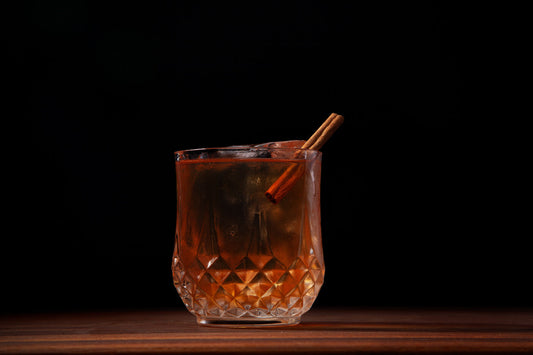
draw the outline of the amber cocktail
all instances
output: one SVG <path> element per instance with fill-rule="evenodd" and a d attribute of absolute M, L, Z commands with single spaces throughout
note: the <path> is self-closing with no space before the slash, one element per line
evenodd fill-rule
<path fill-rule="evenodd" d="M 285 325 L 298 323 L 302 314 L 309 310 L 315 300 L 324 280 L 324 264 L 322 251 L 320 217 L 320 182 L 321 154 L 318 150 L 299 149 L 304 142 L 290 141 L 251 146 L 176 151 L 177 199 L 178 203 L 175 245 L 172 268 L 175 287 L 189 311 L 195 315 L 199 324 L 220 325 Z M 284 198 L 274 204 L 264 194 L 289 168 L 299 173 Z"/>

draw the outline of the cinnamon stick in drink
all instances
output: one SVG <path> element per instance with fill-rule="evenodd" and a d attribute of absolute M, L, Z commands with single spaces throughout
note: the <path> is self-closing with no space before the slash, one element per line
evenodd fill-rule
<path fill-rule="evenodd" d="M 298 180 L 303 174 L 305 170 L 305 165 L 294 163 L 275 181 L 265 193 L 266 196 L 271 202 L 276 203 L 280 201 L 291 189 Z M 302 146 L 301 149 L 319 150 L 332 135 L 340 126 L 343 123 L 344 117 L 333 112 L 324 122 Z M 295 152 L 295 158 L 298 158 L 302 151 Z"/>

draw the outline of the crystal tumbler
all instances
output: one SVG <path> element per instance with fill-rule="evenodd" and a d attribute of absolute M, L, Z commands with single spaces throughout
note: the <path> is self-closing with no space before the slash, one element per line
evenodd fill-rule
<path fill-rule="evenodd" d="M 309 310 L 315 300 L 324 280 L 324 266 L 321 237 L 320 214 L 320 185 L 321 155 L 319 151 L 298 149 L 302 141 L 287 141 L 251 146 L 239 146 L 176 151 L 177 213 L 175 244 L 172 265 L 174 284 L 187 309 L 195 315 L 199 324 L 226 326 L 257 326 L 298 324 L 302 314 Z M 293 171 L 292 181 L 284 198 L 274 203 L 264 193 L 285 174 Z"/>

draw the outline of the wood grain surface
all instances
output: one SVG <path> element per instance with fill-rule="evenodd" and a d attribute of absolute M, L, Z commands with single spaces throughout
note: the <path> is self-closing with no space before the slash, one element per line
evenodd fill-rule
<path fill-rule="evenodd" d="M 498 353 L 502 354 L 533 353 L 533 310 L 513 310 L 389 309 L 315 309 L 304 316 L 301 324 L 292 327 L 252 329 L 233 329 L 198 326 L 193 316 L 183 310 L 123 311 L 3 315 L 0 319 L 0 353 L 23 354 L 27 353 L 86 354 L 112 353 L 189 354 L 213 354 L 236 353 L 256 354 L 297 353 L 313 354 L 318 353 L 366 353 L 397 354 L 409 353 L 432 354 L 458 353 L 465 354 Z"/>

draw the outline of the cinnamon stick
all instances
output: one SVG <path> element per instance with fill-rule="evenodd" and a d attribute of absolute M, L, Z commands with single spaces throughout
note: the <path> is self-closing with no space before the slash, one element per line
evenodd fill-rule
<path fill-rule="evenodd" d="M 298 180 L 303 175 L 306 165 L 295 163 L 290 166 L 285 171 L 270 187 L 265 193 L 266 197 L 273 203 L 279 202 L 291 189 Z M 302 146 L 301 149 L 319 150 L 332 135 L 340 126 L 343 123 L 344 117 L 333 112 L 324 122 Z M 297 158 L 301 155 L 301 151 L 298 151 L 294 157 Z"/>

